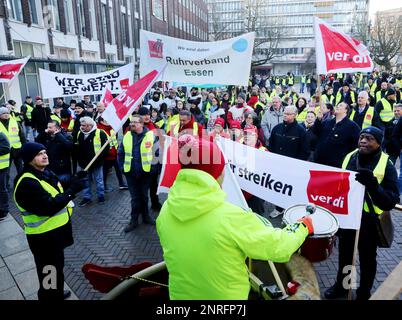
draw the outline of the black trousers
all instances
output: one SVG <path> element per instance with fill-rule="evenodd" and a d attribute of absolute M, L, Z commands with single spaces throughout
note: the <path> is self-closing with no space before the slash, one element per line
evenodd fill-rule
<path fill-rule="evenodd" d="M 357 295 L 361 298 L 368 299 L 370 296 L 377 269 L 377 260 L 376 262 L 378 240 L 376 222 L 377 216 L 363 211 L 360 232 L 358 246 L 360 266 L 360 286 L 357 291 Z M 346 276 L 350 275 L 351 268 L 349 268 L 343 272 L 344 268 L 352 265 L 354 246 L 356 231 L 347 229 L 339 229 L 338 233 L 339 243 L 339 267 L 337 277 L 337 284 L 343 287 L 343 282 Z"/>
<path fill-rule="evenodd" d="M 111 168 L 114 168 L 115 170 L 118 181 L 120 187 L 124 185 L 125 184 L 124 182 L 122 173 L 118 164 L 117 160 L 105 160 L 103 166 L 103 175 L 105 190 L 107 186 L 108 172 Z"/>
<path fill-rule="evenodd" d="M 151 173 L 150 184 L 150 196 L 152 205 L 158 205 L 159 201 L 159 199 L 157 193 L 158 186 L 159 182 L 159 174 L 161 171 L 161 165 L 158 164 L 156 169 L 155 172 Z"/>
<path fill-rule="evenodd" d="M 264 215 L 264 200 L 261 199 L 255 196 L 252 196 L 250 199 L 246 200 L 247 203 L 249 207 L 253 212 L 258 214 L 262 216 Z"/>
<path fill-rule="evenodd" d="M 44 247 L 46 248 L 39 248 L 32 250 L 36 266 L 39 281 L 38 300 L 46 301 L 63 300 L 64 286 L 64 276 L 63 272 L 64 264 L 64 248 Z"/>
<path fill-rule="evenodd" d="M 150 182 L 151 178 L 150 174 L 142 174 L 141 176 L 135 177 L 129 174 L 126 174 L 126 179 L 128 186 L 131 198 L 131 222 L 138 222 L 139 215 L 142 215 L 144 221 L 151 220 L 149 214 L 148 199 L 149 201 L 148 195 L 150 186 Z"/>

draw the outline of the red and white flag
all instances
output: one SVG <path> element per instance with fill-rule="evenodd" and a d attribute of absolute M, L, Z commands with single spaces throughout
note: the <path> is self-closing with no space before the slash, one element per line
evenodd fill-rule
<path fill-rule="evenodd" d="M 30 58 L 31 57 L 29 57 L 22 59 L 12 60 L 0 63 L 0 83 L 8 83 L 12 81 L 16 76 L 18 76 Z"/>
<path fill-rule="evenodd" d="M 113 99 L 113 95 L 110 89 L 108 88 L 106 88 L 104 93 L 100 101 L 105 105 L 105 109 L 111 103 L 114 98 Z"/>
<path fill-rule="evenodd" d="M 374 67 L 373 62 L 367 49 L 362 43 L 348 35 L 332 27 L 319 18 L 315 17 L 315 31 L 317 74 L 325 74 L 337 72 L 349 73 L 358 72 L 371 72 Z"/>
<path fill-rule="evenodd" d="M 143 98 L 162 74 L 166 67 L 166 65 L 161 69 L 152 71 L 129 87 L 110 102 L 107 109 L 103 112 L 102 116 L 112 127 L 115 132 L 119 131 L 127 119 L 136 109 L 142 102 Z"/>

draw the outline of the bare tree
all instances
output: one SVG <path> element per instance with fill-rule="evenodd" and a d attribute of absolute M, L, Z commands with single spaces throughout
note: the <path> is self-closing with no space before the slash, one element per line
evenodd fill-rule
<path fill-rule="evenodd" d="M 244 21 L 244 32 L 256 32 L 256 37 L 254 47 L 254 51 L 252 63 L 252 68 L 258 66 L 264 65 L 274 58 L 280 56 L 277 49 L 283 34 L 279 21 L 269 17 L 263 13 L 262 9 L 266 7 L 265 0 L 246 0 L 244 6 L 243 14 L 245 18 Z"/>
<path fill-rule="evenodd" d="M 371 33 L 371 38 L 370 51 L 372 55 L 375 62 L 379 65 L 384 66 L 388 70 L 390 70 L 392 66 L 392 60 L 401 52 L 402 44 L 402 19 L 400 18 L 392 22 L 390 21 L 390 17 L 382 16 L 378 13 L 377 13 L 374 27 Z"/>

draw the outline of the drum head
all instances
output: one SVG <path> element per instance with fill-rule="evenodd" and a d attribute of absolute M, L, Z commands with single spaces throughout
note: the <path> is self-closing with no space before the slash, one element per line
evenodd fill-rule
<path fill-rule="evenodd" d="M 339 223 L 336 217 L 328 210 L 320 206 L 316 206 L 316 211 L 311 216 L 314 228 L 314 237 L 322 237 L 333 236 L 337 231 L 339 227 Z M 285 210 L 283 220 L 285 224 L 292 224 L 296 222 L 303 217 L 307 215 L 306 209 L 306 205 L 295 205 Z"/>

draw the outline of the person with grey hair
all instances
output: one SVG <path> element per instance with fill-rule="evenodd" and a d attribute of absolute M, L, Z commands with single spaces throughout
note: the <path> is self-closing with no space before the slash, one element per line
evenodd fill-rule
<path fill-rule="evenodd" d="M 374 126 L 382 130 L 384 129 L 380 118 L 378 114 L 373 107 L 369 106 L 369 95 L 367 91 L 361 91 L 358 96 L 358 101 L 357 105 L 352 110 L 350 114 L 349 119 L 353 121 L 362 129 L 364 129 L 370 126 Z"/>
<path fill-rule="evenodd" d="M 283 108 L 281 98 L 278 96 L 276 96 L 272 98 L 272 106 L 267 110 L 263 116 L 261 124 L 262 129 L 263 129 L 265 141 L 265 145 L 268 146 L 270 136 L 272 131 L 274 127 L 283 121 Z"/>
<path fill-rule="evenodd" d="M 80 168 L 85 169 L 102 147 L 108 141 L 107 134 L 102 130 L 98 129 L 96 123 L 92 118 L 86 116 L 81 118 L 80 119 L 80 130 L 74 140 L 75 144 L 78 164 Z M 104 158 L 108 155 L 109 149 L 105 148 L 103 151 L 92 165 L 88 171 L 88 175 L 86 181 L 86 187 L 84 190 L 84 197 L 78 206 L 84 206 L 90 204 L 92 201 L 91 185 L 93 180 L 95 180 L 98 199 L 100 204 L 104 204 L 105 200 L 104 193 L 105 195 L 103 176 L 103 164 Z"/>

